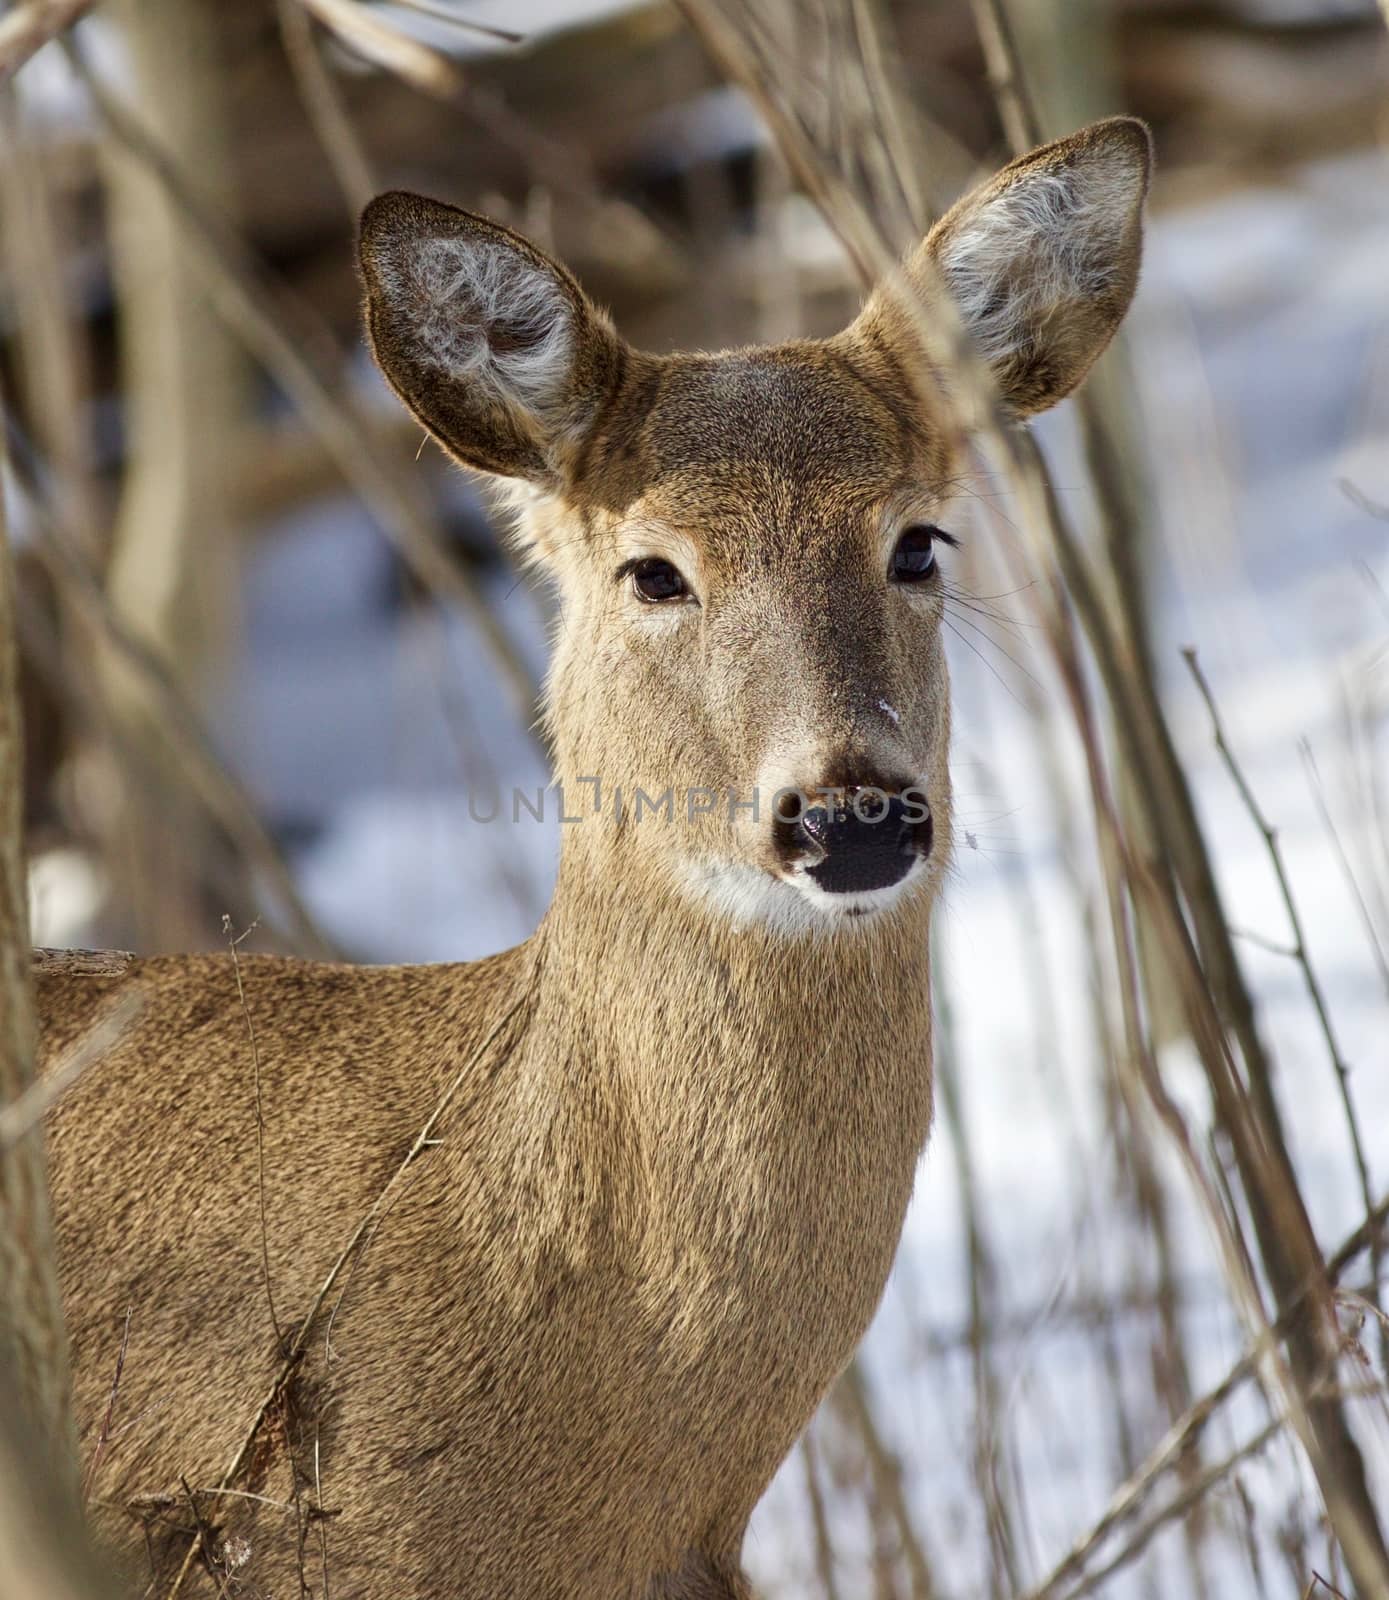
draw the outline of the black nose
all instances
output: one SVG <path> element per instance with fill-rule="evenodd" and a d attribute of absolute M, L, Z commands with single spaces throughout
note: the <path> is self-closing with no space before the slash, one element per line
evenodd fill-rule
<path fill-rule="evenodd" d="M 812 806 L 785 807 L 777 823 L 779 848 L 786 860 L 803 862 L 811 879 L 828 893 L 862 892 L 888 887 L 904 878 L 917 858 L 930 854 L 933 824 L 922 793 L 909 789 L 905 795 L 870 786 L 848 786 Z"/>

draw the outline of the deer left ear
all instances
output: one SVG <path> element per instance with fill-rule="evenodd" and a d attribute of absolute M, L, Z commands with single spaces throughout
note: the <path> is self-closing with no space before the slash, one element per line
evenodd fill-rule
<path fill-rule="evenodd" d="M 479 470 L 555 488 L 566 482 L 569 465 L 617 386 L 626 347 L 566 270 L 526 240 L 488 219 L 422 197 L 399 192 L 381 195 L 366 208 L 361 222 L 360 249 L 372 350 L 385 376 L 410 410 L 459 461 Z"/>
<path fill-rule="evenodd" d="M 1143 122 L 1116 116 L 1015 159 L 990 182 L 963 198 L 939 221 L 907 265 L 907 277 L 918 281 L 922 257 L 930 257 L 948 288 L 979 353 L 992 370 L 1005 405 L 1020 419 L 1049 408 L 1075 389 L 1112 338 L 1130 304 L 1138 279 L 1142 242 L 1142 212 L 1151 170 L 1151 138 Z M 882 317 L 887 309 L 876 295 L 865 311 Z"/>

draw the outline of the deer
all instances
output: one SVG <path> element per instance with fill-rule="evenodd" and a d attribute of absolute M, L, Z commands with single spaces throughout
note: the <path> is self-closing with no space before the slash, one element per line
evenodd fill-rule
<path fill-rule="evenodd" d="M 60 1062 L 124 995 L 141 994 L 139 1017 L 51 1112 L 46 1130 L 59 1256 L 94 1526 L 136 1592 L 380 1600 L 746 1600 L 741 1548 L 752 1510 L 863 1336 L 884 1291 L 933 1115 L 929 921 L 951 850 L 950 693 L 942 636 L 944 569 L 964 510 L 953 436 L 918 400 L 903 302 L 882 285 L 838 335 L 714 353 L 654 355 L 630 348 L 565 267 L 503 225 L 435 200 L 389 192 L 363 213 L 360 258 L 371 350 L 398 398 L 458 464 L 492 483 L 513 515 L 516 550 L 556 585 L 558 616 L 543 712 L 558 782 L 595 802 L 563 834 L 554 898 L 529 941 L 471 964 L 365 967 L 238 952 L 162 958 L 41 956 L 35 965 L 43 1063 Z M 1021 425 L 1074 390 L 1116 332 L 1136 289 L 1151 152 L 1143 123 L 1114 117 L 1021 156 L 956 203 L 903 261 L 904 281 L 923 301 L 948 291 L 1010 419 Z"/>

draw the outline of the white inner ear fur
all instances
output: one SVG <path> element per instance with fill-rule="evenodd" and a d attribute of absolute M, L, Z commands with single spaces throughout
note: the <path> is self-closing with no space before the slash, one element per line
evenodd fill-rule
<path fill-rule="evenodd" d="M 1135 204 L 1134 182 L 1128 171 L 1085 168 L 1023 176 L 994 198 L 980 204 L 942 245 L 937 261 L 983 359 L 992 365 L 1008 360 L 1058 310 L 1101 294 L 1110 286 L 1119 268 L 1118 252 Z"/>
<path fill-rule="evenodd" d="M 565 400 L 573 346 L 572 309 L 560 286 L 550 275 L 504 244 L 454 237 L 422 239 L 404 259 L 405 292 L 418 310 L 412 326 L 423 362 L 488 392 L 495 400 L 542 417 Z"/>

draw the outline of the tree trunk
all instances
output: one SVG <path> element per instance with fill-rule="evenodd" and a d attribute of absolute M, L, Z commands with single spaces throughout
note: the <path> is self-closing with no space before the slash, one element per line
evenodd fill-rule
<path fill-rule="evenodd" d="M 127 441 L 125 473 L 112 543 L 108 582 L 111 601 L 122 622 L 157 655 L 195 704 L 215 681 L 235 627 L 236 546 L 229 534 L 232 448 L 241 431 L 244 390 L 240 353 L 207 301 L 189 253 L 180 213 L 158 177 L 122 150 L 111 147 L 105 161 Z M 117 942 L 180 950 L 207 944 L 216 922 L 200 905 L 205 863 L 222 842 L 212 837 L 142 692 L 122 662 L 108 655 L 102 679 L 110 705 L 140 747 L 156 793 L 136 794 L 126 773 L 123 798 L 110 821 L 110 859 L 124 866 L 116 901 L 128 908 L 129 922 L 106 930 Z M 217 46 L 219 18 L 206 0 L 122 0 L 110 10 L 122 30 L 134 74 L 133 114 L 161 148 L 171 151 L 204 198 L 225 210 L 231 190 Z"/>
<path fill-rule="evenodd" d="M 20 1419 L 46 1455 L 48 1471 L 60 1495 L 76 1506 L 75 1439 L 71 1423 L 69 1374 L 62 1307 L 54 1262 L 42 1132 L 35 1130 L 9 1149 L 0 1148 L 0 1374 L 13 1389 Z M 19 720 L 11 556 L 0 495 L 0 1105 L 10 1104 L 32 1080 L 35 1070 L 36 1038 L 29 983 L 30 950 L 22 825 L 22 732 Z M 0 432 L 0 478 L 3 474 L 3 436 Z"/>
<path fill-rule="evenodd" d="M 0 1600 L 115 1600 L 117 1591 L 107 1571 L 89 1546 L 74 1497 L 55 1486 L 52 1476 L 36 1465 L 41 1458 L 48 1435 L 23 1420 L 11 1375 L 0 1361 Z"/>

